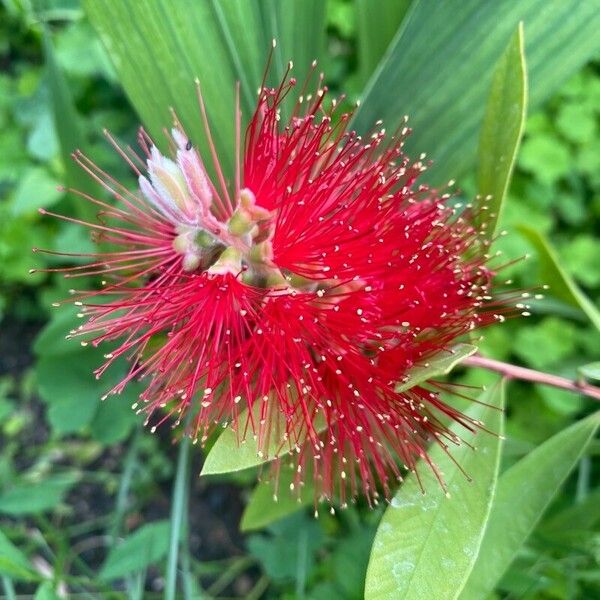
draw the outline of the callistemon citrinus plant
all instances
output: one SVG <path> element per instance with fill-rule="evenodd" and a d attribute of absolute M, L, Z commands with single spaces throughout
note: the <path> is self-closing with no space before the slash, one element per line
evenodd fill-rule
<path fill-rule="evenodd" d="M 510 308 L 489 296 L 492 272 L 486 265 L 485 245 L 470 211 L 453 206 L 449 197 L 418 183 L 425 164 L 411 161 L 402 151 L 406 127 L 389 137 L 381 128 L 362 138 L 347 128 L 351 114 L 340 114 L 320 82 L 313 94 L 302 91 L 288 120 L 282 120 L 282 103 L 297 84 L 288 74 L 275 90 L 262 85 L 243 141 L 237 109 L 236 170 L 231 175 L 221 171 L 199 87 L 197 96 L 211 153 L 202 157 L 177 120 L 170 136 L 171 153 L 165 156 L 143 130 L 138 134 L 142 157 L 113 143 L 138 177 L 139 189 L 129 191 L 79 152 L 74 159 L 116 198 L 115 207 L 80 193 L 100 208 L 98 223 L 86 223 L 98 240 L 115 248 L 93 255 L 93 263 L 71 269 L 69 276 L 102 274 L 102 289 L 74 293 L 85 322 L 71 335 L 87 335 L 93 345 L 118 341 L 96 373 L 99 377 L 120 356 L 131 362 L 127 376 L 107 394 L 119 394 L 133 379 L 147 382 L 133 409 L 146 413 L 152 429 L 173 416 L 178 425 L 189 414 L 187 434 L 203 441 L 219 424 L 229 423 L 242 439 L 256 435 L 260 454 L 278 444 L 282 453 L 292 449 L 299 483 L 309 471 L 320 497 L 345 499 L 363 492 L 372 502 L 421 457 L 432 440 L 444 445 L 459 442 L 441 420 L 451 417 L 470 429 L 479 425 L 445 403 L 435 391 L 419 386 L 397 391 L 411 368 L 450 351 L 459 337 L 502 316 Z"/>

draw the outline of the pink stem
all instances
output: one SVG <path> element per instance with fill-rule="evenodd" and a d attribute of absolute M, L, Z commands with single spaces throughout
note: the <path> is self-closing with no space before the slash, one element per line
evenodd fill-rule
<path fill-rule="evenodd" d="M 591 385 L 584 382 L 575 381 L 562 377 L 514 365 L 477 355 L 465 358 L 461 363 L 462 365 L 482 368 L 497 372 L 509 379 L 518 379 L 555 387 L 586 395 L 600 401 L 600 388 Z"/>

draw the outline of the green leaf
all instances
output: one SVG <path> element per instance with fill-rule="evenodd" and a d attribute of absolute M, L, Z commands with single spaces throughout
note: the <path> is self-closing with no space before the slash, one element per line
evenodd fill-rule
<path fill-rule="evenodd" d="M 28 170 L 20 181 L 11 203 L 12 213 L 15 215 L 20 215 L 37 212 L 37 209 L 41 207 L 48 207 L 60 200 L 63 194 L 58 188 L 59 182 L 49 175 L 45 169 L 38 167 L 33 167 Z"/>
<path fill-rule="evenodd" d="M 544 535 L 561 535 L 571 531 L 592 531 L 593 529 L 600 520 L 600 487 L 593 491 L 582 501 L 576 502 L 554 515 L 549 519 L 541 524 L 541 529 Z"/>
<path fill-rule="evenodd" d="M 110 382 L 102 379 L 96 380 L 92 371 L 104 362 L 100 351 L 87 348 L 81 349 L 77 354 L 43 356 L 38 362 L 36 369 L 39 393 L 42 398 L 48 405 L 48 419 L 54 432 L 60 435 L 77 432 L 91 423 L 99 408 L 101 396 L 111 387 Z M 120 397 L 116 397 L 114 401 L 125 401 Z"/>
<path fill-rule="evenodd" d="M 452 427 L 453 433 L 462 437 L 466 443 L 450 450 L 451 458 L 439 444 L 430 450 L 429 457 L 439 468 L 450 492 L 449 499 L 426 462 L 421 460 L 419 475 L 411 474 L 401 486 L 384 514 L 376 535 L 367 572 L 365 600 L 402 599 L 454 599 L 463 587 L 474 564 L 482 540 L 496 485 L 502 441 L 501 437 L 482 431 L 474 435 L 456 423 Z M 504 383 L 500 382 L 479 398 L 490 405 L 474 404 L 468 412 L 471 417 L 482 420 L 491 431 L 502 434 L 502 409 L 504 405 Z M 473 451 L 468 444 L 476 444 L 477 451 Z M 465 472 L 473 479 L 467 479 Z"/>
<path fill-rule="evenodd" d="M 138 397 L 132 388 L 137 385 L 133 383 L 128 385 L 128 389 L 125 395 L 110 396 L 99 404 L 92 420 L 89 425 L 92 437 L 103 444 L 109 446 L 125 440 L 136 423 L 140 423 L 144 419 L 131 408 L 132 401 L 127 399 Z"/>
<path fill-rule="evenodd" d="M 35 595 L 33 600 L 60 600 L 60 597 L 55 590 L 52 582 L 46 581 L 40 585 L 36 591 Z"/>
<path fill-rule="evenodd" d="M 397 32 L 413 0 L 379 0 L 375 2 L 371 0 L 357 0 L 356 5 L 358 24 L 358 51 L 361 80 L 365 83 L 373 73 Z"/>
<path fill-rule="evenodd" d="M 260 529 L 278 520 L 295 512 L 314 500 L 314 490 L 311 478 L 305 475 L 305 485 L 299 490 L 290 490 L 290 486 L 294 481 L 295 472 L 286 465 L 282 465 L 279 477 L 277 499 L 274 498 L 274 482 L 269 480 L 259 482 L 254 489 L 242 516 L 240 528 L 243 532 Z"/>
<path fill-rule="evenodd" d="M 125 3 L 118 0 L 85 0 L 84 5 L 89 19 L 98 32 L 114 63 L 122 85 L 144 123 L 158 143 L 163 141 L 163 128 L 171 123 L 169 106 L 174 108 L 192 140 L 206 152 L 207 144 L 199 113 L 194 84 L 196 76 L 200 80 L 220 160 L 226 173 L 232 173 L 235 124 L 234 113 L 235 82 L 240 81 L 241 106 L 245 118 L 249 117 L 255 107 L 256 89 L 260 84 L 272 36 L 280 42 L 274 56 L 273 76 L 280 74 L 290 60 L 294 60 L 295 77 L 302 82 L 313 58 L 318 58 L 324 43 L 324 3 L 320 0 L 294 0 L 251 2 L 244 0 L 214 0 L 199 2 L 192 1 L 146 0 Z"/>
<path fill-rule="evenodd" d="M 291 451 L 288 446 L 281 447 L 281 439 L 271 438 L 267 451 L 260 457 L 257 442 L 250 436 L 239 446 L 236 434 L 231 428 L 227 428 L 216 441 L 206 458 L 201 475 L 219 474 L 238 471 L 268 462 L 277 456 L 281 456 Z M 415 366 L 407 375 L 408 379 L 397 387 L 398 391 L 404 391 L 429 379 L 446 374 L 462 360 L 476 351 L 476 347 L 466 344 L 457 344 L 450 353 L 443 352 L 423 365 Z M 244 423 L 246 419 L 245 413 L 241 413 L 238 421 Z M 324 424 L 320 426 L 316 424 L 317 431 L 321 431 L 325 428 Z"/>
<path fill-rule="evenodd" d="M 600 381 L 600 361 L 594 362 L 578 367 L 578 373 L 587 380 Z"/>
<path fill-rule="evenodd" d="M 459 176 L 473 167 L 476 156 L 478 132 L 483 116 L 486 96 L 490 86 L 493 68 L 519 21 L 523 21 L 527 32 L 526 49 L 530 79 L 530 100 L 532 108 L 537 106 L 571 75 L 597 53 L 599 47 L 597 32 L 600 28 L 600 5 L 598 0 L 522 0 L 518 2 L 466 2 L 462 0 L 416 0 L 407 14 L 403 26 L 367 87 L 361 105 L 355 114 L 353 125 L 361 133 L 369 131 L 378 119 L 383 119 L 387 131 L 393 131 L 400 125 L 403 115 L 408 114 L 413 133 L 406 142 L 406 151 L 413 156 L 425 151 L 435 164 L 426 175 L 428 181 L 438 184 Z"/>
<path fill-rule="evenodd" d="M 482 126 L 478 156 L 479 160 L 478 187 L 479 194 L 484 198 L 490 196 L 490 200 L 486 203 L 488 210 L 483 213 L 487 224 L 486 230 L 488 238 L 493 238 L 502 212 L 503 205 L 510 182 L 525 123 L 527 96 L 527 79 L 524 49 L 524 38 L 523 23 L 521 22 L 495 69 Z"/>
<path fill-rule="evenodd" d="M 9 539 L 0 529 L 0 575 L 7 576 L 15 579 L 28 580 L 35 580 L 39 578 L 33 566 L 28 559 Z"/>
<path fill-rule="evenodd" d="M 498 582 L 515 557 L 516 553 L 532 531 L 552 499 L 570 472 L 577 464 L 581 456 L 600 424 L 600 413 L 596 413 L 558 433 L 518 462 L 500 477 L 496 495 L 485 534 L 475 566 L 464 590 L 460 596 L 460 600 L 480 600 L 492 592 Z"/>
<path fill-rule="evenodd" d="M 319 550 L 322 545 L 324 534 L 323 528 L 313 518 L 301 513 L 298 513 L 271 525 L 269 529 L 269 535 L 253 535 L 248 538 L 247 545 L 249 552 L 258 559 L 267 575 L 274 580 L 283 581 L 294 579 L 301 587 L 305 584 L 304 579 L 312 570 L 316 561 Z M 297 593 L 296 598 L 305 594 Z"/>
<path fill-rule="evenodd" d="M 85 146 L 85 140 L 81 131 L 79 119 L 69 86 L 60 67 L 57 62 L 51 37 L 47 29 L 44 25 L 42 38 L 43 44 L 44 56 L 49 77 L 49 83 L 51 94 L 51 103 L 56 131 L 58 135 L 65 172 L 65 183 L 69 186 L 84 192 L 97 193 L 97 187 L 81 168 L 77 166 L 71 158 L 71 153 L 78 149 L 83 150 Z M 71 200 L 78 216 L 84 220 L 95 221 L 96 210 L 94 205 L 74 195 Z"/>
<path fill-rule="evenodd" d="M 69 472 L 54 475 L 41 480 L 17 482 L 0 493 L 0 513 L 8 514 L 13 516 L 17 515 L 34 514 L 49 511 L 62 501 L 67 493 L 79 479 L 79 474 L 75 472 Z"/>
<path fill-rule="evenodd" d="M 170 523 L 165 520 L 144 525 L 111 549 L 99 573 L 100 579 L 107 581 L 118 579 L 135 572 L 145 569 L 148 565 L 156 563 L 167 555 L 169 544 L 169 537 Z"/>
<path fill-rule="evenodd" d="M 560 264 L 559 257 L 545 237 L 534 228 L 521 224 L 518 229 L 523 236 L 534 246 L 538 255 L 540 278 L 542 283 L 549 285 L 549 295 L 561 300 L 570 305 L 582 310 L 599 331 L 600 329 L 600 312 L 586 295 L 580 289 L 571 277 Z"/>

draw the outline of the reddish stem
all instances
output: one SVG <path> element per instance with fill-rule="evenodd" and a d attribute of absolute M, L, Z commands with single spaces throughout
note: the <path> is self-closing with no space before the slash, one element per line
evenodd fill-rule
<path fill-rule="evenodd" d="M 518 366 L 477 355 L 465 358 L 460 364 L 467 366 L 483 368 L 500 373 L 505 377 L 509 379 L 518 379 L 555 387 L 586 395 L 600 401 L 600 388 L 583 382 L 574 381 L 566 378 Z"/>

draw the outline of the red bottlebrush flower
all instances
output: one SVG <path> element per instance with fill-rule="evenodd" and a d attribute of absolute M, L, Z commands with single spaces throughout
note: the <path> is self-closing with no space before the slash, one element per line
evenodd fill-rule
<path fill-rule="evenodd" d="M 218 423 L 230 422 L 241 438 L 256 435 L 261 453 L 278 442 L 282 451 L 293 450 L 298 480 L 311 471 L 320 497 L 337 496 L 342 504 L 363 490 L 369 501 L 389 492 L 390 479 L 401 478 L 403 468 L 412 469 L 432 440 L 442 444 L 457 442 L 439 417 L 449 416 L 470 428 L 476 426 L 425 386 L 397 391 L 410 368 L 450 350 L 460 335 L 502 317 L 503 304 L 490 302 L 490 273 L 471 213 L 450 205 L 449 197 L 416 182 L 424 168 L 422 160 L 412 163 L 401 151 L 407 128 L 388 138 L 381 128 L 364 139 L 348 129 L 350 114 L 337 115 L 337 102 L 325 103 L 326 89 L 319 84 L 316 94 L 300 97 L 288 122 L 281 122 L 281 105 L 296 83 L 288 74 L 277 88 L 262 87 L 242 147 L 237 109 L 237 168 L 230 185 L 219 165 L 201 95 L 197 93 L 210 148 L 214 179 L 177 120 L 171 136 L 172 156 L 165 158 L 142 130 L 139 141 L 146 158 L 116 147 L 139 177 L 139 191 L 126 190 L 80 154 L 75 159 L 116 197 L 116 208 L 81 194 L 101 207 L 100 223 L 89 224 L 101 240 L 117 248 L 96 256 L 91 266 L 73 268 L 69 276 L 102 272 L 104 288 L 77 294 L 86 321 L 75 333 L 93 335 L 92 343 L 120 340 L 97 375 L 121 355 L 132 361 L 128 375 L 110 393 L 119 393 L 130 380 L 143 378 L 148 382 L 135 407 L 155 423 L 193 411 L 189 434 L 203 441 Z"/>

